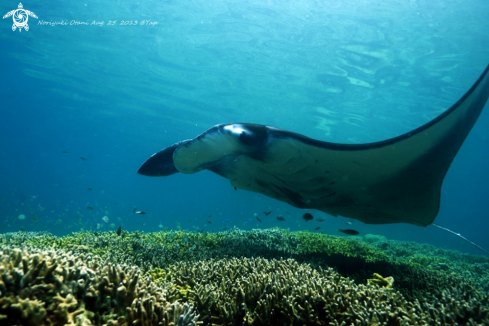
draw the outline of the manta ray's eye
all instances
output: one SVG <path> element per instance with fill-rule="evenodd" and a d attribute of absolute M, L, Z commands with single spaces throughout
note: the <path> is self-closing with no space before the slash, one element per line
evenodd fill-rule
<path fill-rule="evenodd" d="M 249 124 L 245 126 L 239 126 L 239 139 L 241 143 L 247 146 L 255 146 L 260 145 L 266 142 L 267 136 L 266 129 L 262 126 Z"/>
<path fill-rule="evenodd" d="M 266 126 L 251 124 L 233 124 L 224 126 L 223 129 L 227 134 L 230 134 L 237 138 L 242 145 L 255 147 L 261 145 L 267 141 L 267 135 Z"/>
<path fill-rule="evenodd" d="M 240 142 L 246 145 L 253 145 L 258 142 L 258 139 L 255 138 L 258 138 L 253 136 L 255 135 L 251 132 L 247 131 L 242 131 L 240 135 L 239 136 Z"/>

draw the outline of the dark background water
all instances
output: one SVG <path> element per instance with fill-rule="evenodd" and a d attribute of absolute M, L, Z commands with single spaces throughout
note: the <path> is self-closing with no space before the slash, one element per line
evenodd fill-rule
<path fill-rule="evenodd" d="M 326 219 L 324 223 L 301 221 L 303 211 L 258 194 L 233 190 L 228 181 L 207 171 L 192 175 L 179 174 L 166 178 L 148 178 L 136 174 L 138 167 L 153 153 L 175 142 L 194 137 L 215 124 L 230 122 L 251 122 L 271 125 L 330 142 L 361 143 L 382 140 L 407 132 L 429 121 L 448 108 L 468 90 L 489 62 L 489 5 L 483 0 L 457 1 L 231 1 L 208 1 L 119 2 L 89 1 L 75 3 L 28 1 L 23 8 L 35 13 L 39 19 L 29 17 L 30 31 L 12 32 L 12 17 L 0 20 L 0 232 L 45 230 L 60 235 L 79 230 L 115 230 L 119 225 L 128 230 L 156 231 L 162 228 L 215 231 L 235 226 L 242 229 L 279 227 L 320 232 L 338 235 L 338 228 L 355 228 L 363 234 L 378 234 L 394 239 L 424 242 L 472 253 L 481 253 L 463 241 L 432 226 L 424 228 L 408 225 L 367 225 L 353 220 L 352 226 L 344 225 L 349 219 L 331 217 L 321 212 L 311 211 L 314 216 Z M 485 248 L 489 248 L 489 172 L 489 112 L 486 108 L 452 164 L 443 184 L 441 208 L 436 223 L 457 231 Z M 16 2 L 3 1 L 0 5 L 2 15 L 18 7 Z M 69 25 L 72 20 L 91 23 L 104 21 L 103 25 Z M 69 23 L 57 26 L 39 25 L 40 21 Z M 133 206 L 149 214 L 133 214 Z M 272 214 L 266 218 L 262 212 L 270 210 Z M 286 222 L 275 220 L 280 213 Z M 141 25 L 142 20 L 158 23 Z M 255 212 L 264 223 L 256 221 Z"/>

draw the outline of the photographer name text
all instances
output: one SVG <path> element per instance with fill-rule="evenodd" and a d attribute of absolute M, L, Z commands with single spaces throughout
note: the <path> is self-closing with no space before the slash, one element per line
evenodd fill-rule
<path fill-rule="evenodd" d="M 146 20 L 119 20 L 121 21 L 115 20 L 110 20 L 106 22 L 104 21 L 95 21 L 97 20 L 89 21 L 68 20 L 52 21 L 47 21 L 41 20 L 37 22 L 37 25 L 60 26 L 154 26 L 158 24 L 158 21 Z"/>

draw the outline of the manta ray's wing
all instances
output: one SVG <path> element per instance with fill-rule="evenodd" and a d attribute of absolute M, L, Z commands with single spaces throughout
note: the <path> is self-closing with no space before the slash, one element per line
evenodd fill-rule
<path fill-rule="evenodd" d="M 207 169 L 229 179 L 234 187 L 261 193 L 300 208 L 317 209 L 332 215 L 354 218 L 369 224 L 396 223 L 402 222 L 425 226 L 433 222 L 439 210 L 441 184 L 449 166 L 481 112 L 489 95 L 489 66 L 470 90 L 452 107 L 430 122 L 406 134 L 380 142 L 361 144 L 339 144 L 320 141 L 287 131 L 267 126 L 252 124 L 224 124 L 213 127 L 196 138 L 175 144 L 155 154 L 140 167 L 138 173 L 153 176 L 169 175 L 177 172 L 192 173 Z"/>

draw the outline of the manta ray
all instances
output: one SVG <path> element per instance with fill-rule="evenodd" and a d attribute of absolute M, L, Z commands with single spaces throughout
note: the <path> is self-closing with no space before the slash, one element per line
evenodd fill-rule
<path fill-rule="evenodd" d="M 178 172 L 190 174 L 206 169 L 230 180 L 233 187 L 263 194 L 299 208 L 316 209 L 332 215 L 356 219 L 369 224 L 406 223 L 422 226 L 432 224 L 439 210 L 442 182 L 454 158 L 479 116 L 489 96 L 489 65 L 480 77 L 464 96 L 451 107 L 431 121 L 411 131 L 396 137 L 378 142 L 359 144 L 332 143 L 313 139 L 300 134 L 270 126 L 248 123 L 218 124 L 195 138 L 178 142 L 154 154 L 139 168 L 138 173 L 147 176 L 168 176 Z"/>

